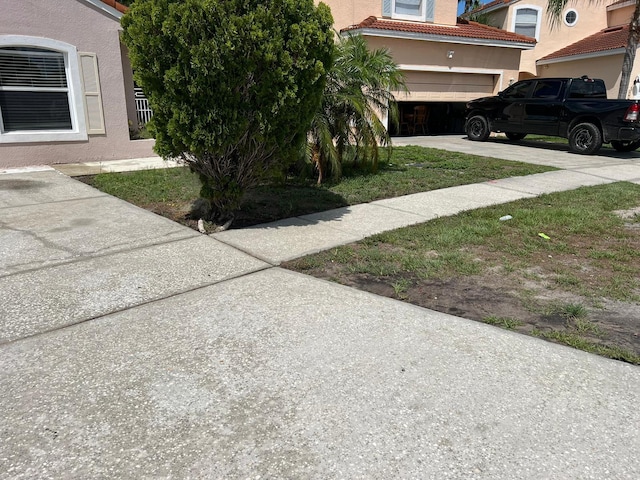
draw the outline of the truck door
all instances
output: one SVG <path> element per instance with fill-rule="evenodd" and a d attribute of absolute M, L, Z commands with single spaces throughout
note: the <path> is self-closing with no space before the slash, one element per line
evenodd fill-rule
<path fill-rule="evenodd" d="M 564 93 L 565 82 L 558 79 L 541 79 L 537 80 L 530 98 L 526 102 L 524 108 L 524 116 L 523 120 L 525 131 L 528 133 L 546 135 L 558 135 L 560 119 L 563 107 L 562 100 Z"/>
<path fill-rule="evenodd" d="M 534 82 L 530 80 L 515 83 L 498 95 L 499 101 L 499 106 L 494 114 L 493 130 L 507 132 L 523 132 L 524 105 Z"/>

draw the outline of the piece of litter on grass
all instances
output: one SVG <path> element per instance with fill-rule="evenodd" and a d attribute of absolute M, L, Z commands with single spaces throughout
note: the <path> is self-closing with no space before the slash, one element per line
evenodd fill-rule
<path fill-rule="evenodd" d="M 546 240 L 550 240 L 550 237 L 543 233 L 538 233 L 538 237 L 539 236 L 544 239 Z"/>
<path fill-rule="evenodd" d="M 510 215 L 506 215 L 499 218 L 500 221 L 504 221 L 511 220 L 513 217 Z"/>

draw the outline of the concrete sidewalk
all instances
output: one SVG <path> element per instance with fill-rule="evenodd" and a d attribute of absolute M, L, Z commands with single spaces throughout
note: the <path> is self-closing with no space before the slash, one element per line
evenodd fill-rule
<path fill-rule="evenodd" d="M 468 209 L 554 191 L 621 180 L 640 182 L 640 166 L 634 159 L 614 165 L 591 165 L 579 170 L 553 172 L 406 196 L 207 237 L 95 190 L 52 170 L 0 175 L 0 456 L 0 478 L 268 478 L 639 479 L 640 368 L 276 268 L 280 261 L 358 239 L 377 232 Z"/>
<path fill-rule="evenodd" d="M 482 183 L 448 188 L 341 208 L 325 212 L 307 215 L 242 229 L 225 231 L 212 235 L 217 239 L 274 265 L 302 256 L 356 241 L 380 232 L 431 220 L 438 217 L 453 215 L 462 211 L 505 203 L 542 194 L 569 190 L 585 186 L 593 186 L 622 180 L 640 183 L 640 162 L 633 164 L 629 163 L 604 167 L 590 167 L 575 171 L 564 170 L 547 172 L 530 176 L 509 178 Z"/>

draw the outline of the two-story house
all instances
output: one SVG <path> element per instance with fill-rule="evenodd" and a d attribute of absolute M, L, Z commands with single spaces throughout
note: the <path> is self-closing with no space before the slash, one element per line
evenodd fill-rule
<path fill-rule="evenodd" d="M 616 98 L 619 90 L 621 66 L 629 32 L 628 27 L 635 5 L 635 0 L 622 0 L 611 3 L 585 0 L 577 0 L 568 3 L 557 22 L 552 23 L 547 11 L 547 0 L 495 0 L 476 10 L 474 14 L 483 14 L 490 25 L 516 33 L 533 36 L 537 41 L 535 48 L 522 52 L 519 78 L 579 76 L 586 75 L 603 79 L 607 85 L 609 98 Z M 634 66 L 632 78 L 640 73 L 640 67 Z"/>
<path fill-rule="evenodd" d="M 344 33 L 362 34 L 372 49 L 386 47 L 405 75 L 409 93 L 395 92 L 402 116 L 410 116 L 416 107 L 427 107 L 428 119 L 425 125 L 411 126 L 410 122 L 404 122 L 407 126 L 403 133 L 432 133 L 463 132 L 465 102 L 469 100 L 496 93 L 518 79 L 522 52 L 533 49 L 536 41 L 530 36 L 504 30 L 457 18 L 457 3 L 450 0 L 323 0 L 332 10 L 336 29 Z"/>

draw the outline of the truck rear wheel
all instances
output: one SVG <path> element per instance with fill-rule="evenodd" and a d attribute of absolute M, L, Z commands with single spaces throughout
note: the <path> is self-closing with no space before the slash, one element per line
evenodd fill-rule
<path fill-rule="evenodd" d="M 640 141 L 632 142 L 628 142 L 612 140 L 611 145 L 616 151 L 623 152 L 628 152 L 636 150 L 640 145 Z"/>
<path fill-rule="evenodd" d="M 598 127 L 591 123 L 585 122 L 577 125 L 569 132 L 569 141 L 570 149 L 575 153 L 588 155 L 596 152 L 602 147 L 602 136 Z"/>
<path fill-rule="evenodd" d="M 506 137 L 510 140 L 515 141 L 521 140 L 525 138 L 527 134 L 526 133 L 506 132 L 505 133 Z"/>
<path fill-rule="evenodd" d="M 485 141 L 489 137 L 490 133 L 487 120 L 484 116 L 480 115 L 475 115 L 468 119 L 466 126 L 466 132 L 469 139 L 473 141 Z"/>

